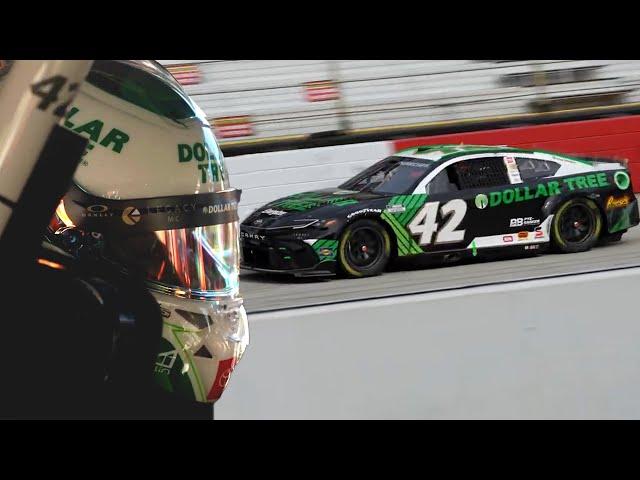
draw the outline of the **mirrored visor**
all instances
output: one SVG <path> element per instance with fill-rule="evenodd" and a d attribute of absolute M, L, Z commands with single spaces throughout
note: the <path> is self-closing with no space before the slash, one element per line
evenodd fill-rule
<path fill-rule="evenodd" d="M 239 242 L 238 221 L 221 224 L 180 229 L 151 231 L 120 238 L 112 238 L 105 243 L 104 256 L 145 274 L 150 288 L 160 293 L 170 294 L 186 298 L 208 298 L 238 294 L 239 274 Z"/>

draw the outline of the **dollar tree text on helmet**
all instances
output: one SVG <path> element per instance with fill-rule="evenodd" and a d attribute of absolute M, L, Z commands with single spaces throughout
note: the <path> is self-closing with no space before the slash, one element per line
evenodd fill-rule
<path fill-rule="evenodd" d="M 122 131 L 116 128 L 112 128 L 102 137 L 102 131 L 104 127 L 104 121 L 95 119 L 85 122 L 77 127 L 71 120 L 80 110 L 76 107 L 72 107 L 65 116 L 64 127 L 69 129 L 78 134 L 87 134 L 89 138 L 90 142 L 87 149 L 92 150 L 95 142 L 104 147 L 109 148 L 115 153 L 121 153 L 125 145 L 130 139 L 129 135 Z"/>

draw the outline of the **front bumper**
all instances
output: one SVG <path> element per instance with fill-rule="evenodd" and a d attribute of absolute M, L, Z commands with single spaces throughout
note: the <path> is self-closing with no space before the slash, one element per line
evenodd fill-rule
<path fill-rule="evenodd" d="M 241 238 L 241 268 L 269 273 L 281 273 L 299 276 L 319 276 L 335 274 L 335 261 L 320 257 L 312 245 L 302 240 L 283 238 L 270 238 L 265 236 L 264 239 Z"/>

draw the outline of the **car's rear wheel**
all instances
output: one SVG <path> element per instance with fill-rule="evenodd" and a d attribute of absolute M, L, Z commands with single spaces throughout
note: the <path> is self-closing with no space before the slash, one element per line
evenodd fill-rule
<path fill-rule="evenodd" d="M 573 253 L 586 251 L 592 248 L 598 241 L 602 228 L 602 218 L 599 210 L 596 204 L 591 200 L 584 198 L 573 198 L 562 204 L 555 213 L 551 227 L 551 236 L 555 247 L 560 251 L 566 253 Z"/>
<path fill-rule="evenodd" d="M 384 271 L 391 255 L 391 240 L 387 231 L 376 221 L 364 219 L 353 223 L 344 230 L 339 241 L 338 261 L 339 269 L 345 276 L 354 278 L 378 275 Z"/>

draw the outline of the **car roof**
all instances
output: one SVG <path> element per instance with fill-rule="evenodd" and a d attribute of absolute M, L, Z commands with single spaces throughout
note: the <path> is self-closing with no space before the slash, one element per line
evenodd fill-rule
<path fill-rule="evenodd" d="M 440 163 L 455 157 L 471 154 L 486 153 L 498 153 L 505 152 L 535 154 L 546 154 L 551 155 L 557 160 L 562 161 L 579 162 L 585 164 L 592 164 L 591 160 L 563 154 L 539 150 L 522 149 L 503 145 L 475 145 L 453 144 L 445 145 L 428 145 L 412 147 L 397 152 L 393 155 L 418 160 L 437 162 Z"/>

